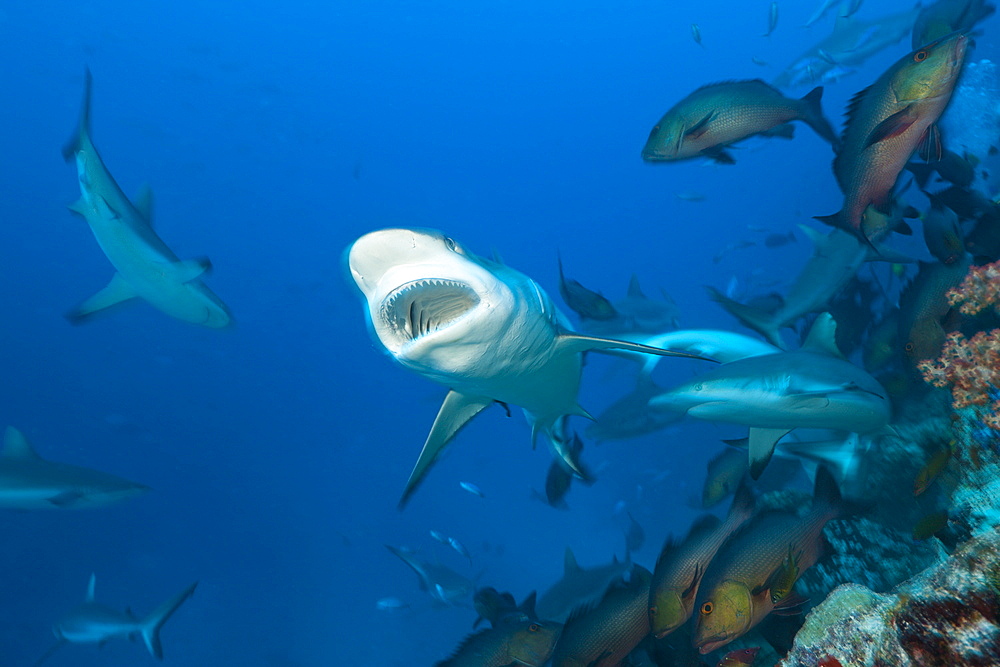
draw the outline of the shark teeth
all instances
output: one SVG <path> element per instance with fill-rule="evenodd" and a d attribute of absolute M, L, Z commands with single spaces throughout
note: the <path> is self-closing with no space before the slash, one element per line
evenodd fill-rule
<path fill-rule="evenodd" d="M 480 298 L 472 288 L 462 282 L 444 279 L 424 279 L 405 284 L 397 289 L 383 302 L 380 312 L 383 322 L 398 335 L 408 341 L 413 341 L 444 328 L 470 311 L 479 304 Z"/>

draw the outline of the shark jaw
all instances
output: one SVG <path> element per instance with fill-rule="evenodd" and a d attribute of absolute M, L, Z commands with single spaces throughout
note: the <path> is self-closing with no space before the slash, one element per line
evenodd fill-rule
<path fill-rule="evenodd" d="M 431 368 L 447 372 L 463 372 L 487 351 L 487 346 L 495 339 L 497 330 L 506 327 L 505 318 L 497 315 L 514 311 L 515 298 L 510 289 L 473 255 L 451 239 L 436 231 L 415 229 L 386 229 L 369 233 L 357 240 L 348 250 L 348 262 L 351 275 L 367 302 L 369 319 L 375 334 L 387 351 L 403 364 L 425 372 Z"/>

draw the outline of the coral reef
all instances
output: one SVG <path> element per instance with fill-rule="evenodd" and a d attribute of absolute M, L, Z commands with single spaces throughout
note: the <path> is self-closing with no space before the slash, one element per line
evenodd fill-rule
<path fill-rule="evenodd" d="M 958 410 L 971 406 L 977 406 L 978 415 L 984 424 L 995 430 L 1000 430 L 1000 332 L 1000 328 L 989 332 L 980 332 L 968 339 L 957 331 L 947 335 L 940 357 L 936 360 L 921 361 L 918 367 L 925 380 L 934 386 L 942 388 L 951 387 L 954 409 Z"/>
<path fill-rule="evenodd" d="M 903 584 L 892 594 L 879 594 L 857 584 L 846 584 L 836 589 L 827 600 L 810 612 L 792 650 L 780 664 L 784 667 L 811 667 L 834 659 L 845 665 L 860 667 L 988 667 L 1000 664 L 1000 528 L 994 527 L 966 543 L 946 561 Z"/>
<path fill-rule="evenodd" d="M 971 267 L 965 279 L 959 287 L 948 291 L 946 297 L 950 306 L 958 306 L 961 313 L 967 315 L 976 315 L 987 308 L 991 307 L 1000 312 L 1000 261 L 991 264 Z"/>

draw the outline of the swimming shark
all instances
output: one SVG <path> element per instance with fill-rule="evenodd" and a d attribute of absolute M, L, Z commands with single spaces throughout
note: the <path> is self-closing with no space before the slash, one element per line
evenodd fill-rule
<path fill-rule="evenodd" d="M 105 473 L 64 463 L 46 461 L 39 456 L 22 433 L 14 427 L 6 427 L 3 450 L 0 454 L 0 507 L 23 510 L 46 509 L 71 509 L 100 507 L 127 499 L 148 491 L 148 487 Z"/>
<path fill-rule="evenodd" d="M 780 347 L 785 346 L 779 330 L 792 325 L 805 315 L 826 309 L 832 300 L 857 274 L 860 268 L 868 261 L 884 261 L 898 263 L 913 262 L 912 258 L 893 251 L 881 244 L 873 245 L 865 244 L 849 233 L 835 229 L 825 236 L 812 228 L 800 225 L 801 230 L 813 241 L 814 251 L 777 309 L 770 311 L 748 304 L 742 304 L 726 296 L 714 288 L 708 287 L 710 297 L 746 326 L 758 332 L 774 345 Z"/>
<path fill-rule="evenodd" d="M 180 320 L 213 328 L 225 327 L 233 321 L 228 308 L 200 279 L 212 267 L 207 258 L 180 260 L 155 232 L 152 223 L 152 195 L 147 191 L 133 203 L 124 194 L 106 167 L 90 137 L 90 116 L 92 77 L 87 69 L 83 105 L 77 130 L 63 150 L 64 159 L 75 162 L 82 197 L 68 208 L 86 220 L 99 245 L 116 271 L 108 285 L 66 315 L 71 322 L 80 323 L 109 308 L 140 298 L 167 314 Z"/>
<path fill-rule="evenodd" d="M 349 272 L 366 301 L 368 321 L 377 339 L 399 364 L 449 388 L 399 503 L 402 508 L 446 445 L 467 422 L 494 402 L 520 406 L 531 424 L 533 443 L 539 433 L 548 437 L 557 455 L 566 456 L 568 438 L 562 425 L 568 415 L 591 416 L 577 403 L 584 351 L 622 349 L 665 356 L 702 357 L 621 341 L 573 333 L 569 322 L 535 281 L 506 265 L 474 255 L 462 245 L 436 230 L 395 228 L 371 232 L 358 239 L 346 250 Z"/>
<path fill-rule="evenodd" d="M 539 617 L 549 620 L 564 622 L 575 609 L 596 602 L 602 598 L 610 585 L 621 578 L 633 566 L 629 557 L 620 562 L 615 556 L 610 563 L 586 569 L 579 565 L 571 549 L 567 546 L 564 556 L 564 576 L 552 585 L 538 600 L 536 607 Z"/>
<path fill-rule="evenodd" d="M 842 357 L 834 342 L 836 324 L 827 312 L 818 317 L 801 349 L 795 351 L 750 357 L 722 365 L 696 377 L 689 382 L 651 399 L 650 408 L 682 412 L 700 419 L 741 424 L 750 427 L 748 445 L 751 477 L 758 479 L 772 456 L 777 440 L 797 428 L 825 428 L 864 434 L 885 430 L 890 417 L 890 405 L 887 393 L 874 378 Z"/>
<path fill-rule="evenodd" d="M 91 574 L 84 603 L 64 617 L 53 629 L 58 641 L 35 663 L 36 667 L 47 659 L 57 649 L 66 643 L 102 645 L 113 638 L 127 638 L 131 640 L 141 637 L 151 655 L 160 661 L 164 657 L 159 633 L 162 627 L 171 616 L 194 592 L 198 582 L 192 584 L 180 593 L 164 603 L 143 619 L 138 618 L 129 610 L 120 612 L 95 602 L 95 575 Z"/>
<path fill-rule="evenodd" d="M 867 60 L 884 49 L 899 42 L 909 35 L 920 11 L 918 3 L 914 8 L 870 21 L 863 21 L 854 16 L 845 16 L 843 12 L 838 16 L 832 33 L 796 58 L 773 82 L 776 87 L 813 86 L 833 82 L 856 71 Z"/>
<path fill-rule="evenodd" d="M 385 545 L 388 550 L 399 558 L 414 571 L 418 578 L 420 589 L 428 593 L 436 603 L 446 605 L 454 605 L 458 606 L 466 604 L 472 595 L 475 588 L 474 582 L 451 569 L 446 566 L 426 561 L 420 558 L 412 551 L 402 548 Z"/>

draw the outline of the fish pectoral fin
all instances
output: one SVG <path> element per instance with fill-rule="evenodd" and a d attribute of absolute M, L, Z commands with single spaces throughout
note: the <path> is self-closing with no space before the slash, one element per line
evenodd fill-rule
<path fill-rule="evenodd" d="M 81 198 L 74 202 L 67 207 L 71 212 L 82 217 L 86 218 L 87 204 L 85 200 L 82 196 Z"/>
<path fill-rule="evenodd" d="M 940 130 L 936 124 L 931 124 L 927 128 L 918 146 L 918 152 L 921 158 L 928 162 L 936 162 L 941 160 L 943 153 L 941 134 Z"/>
<path fill-rule="evenodd" d="M 720 146 L 715 146 L 703 150 L 701 153 L 718 164 L 732 165 L 737 163 L 736 162 L 732 155 L 726 151 Z"/>
<path fill-rule="evenodd" d="M 902 110 L 891 115 L 878 124 L 869 135 L 864 147 L 866 149 L 877 143 L 899 135 L 906 131 L 918 118 L 914 111 L 913 105 L 909 105 Z"/>
<path fill-rule="evenodd" d="M 184 260 L 171 263 L 171 269 L 179 282 L 186 283 L 196 279 L 211 271 L 212 267 L 211 261 L 206 257 L 202 257 L 189 260 Z"/>
<path fill-rule="evenodd" d="M 62 508 L 71 506 L 81 498 L 83 497 L 83 494 L 78 491 L 67 491 L 58 494 L 47 499 L 48 502 L 54 506 Z"/>
<path fill-rule="evenodd" d="M 785 428 L 767 428 L 751 427 L 749 431 L 749 471 L 753 479 L 758 479 L 771 458 L 777 441 L 792 430 Z"/>
<path fill-rule="evenodd" d="M 694 125 L 684 131 L 683 136 L 690 139 L 696 139 L 702 136 L 707 131 L 709 123 L 715 114 L 714 109 L 708 113 Z"/>
<path fill-rule="evenodd" d="M 119 273 L 115 273 L 108 285 L 100 291 L 80 304 L 66 315 L 67 319 L 74 324 L 82 323 L 95 314 L 131 300 L 138 296 L 134 289 Z"/>
<path fill-rule="evenodd" d="M 461 428 L 480 412 L 494 402 L 492 398 L 477 396 L 470 396 L 451 390 L 446 396 L 437 415 L 416 463 L 411 473 L 399 503 L 400 510 L 404 507 L 415 490 L 445 447 Z"/>
<path fill-rule="evenodd" d="M 700 563 L 696 564 L 696 565 L 690 585 L 682 592 L 681 597 L 686 600 L 693 599 L 694 595 L 696 592 L 704 571 Z"/>
<path fill-rule="evenodd" d="M 781 616 L 787 616 L 796 615 L 802 613 L 802 606 L 808 602 L 808 598 L 793 591 L 791 591 L 776 603 L 771 613 Z"/>
<path fill-rule="evenodd" d="M 673 356 L 710 361 L 714 360 L 701 356 L 684 352 L 673 351 L 626 341 L 596 337 L 573 333 L 563 333 L 556 338 L 556 352 L 571 354 L 592 351 L 613 350 L 617 349 L 662 356 Z"/>

